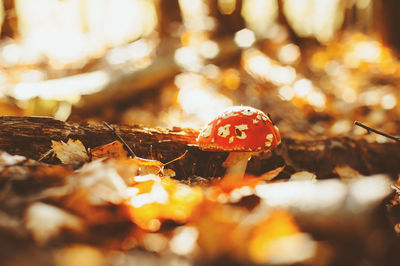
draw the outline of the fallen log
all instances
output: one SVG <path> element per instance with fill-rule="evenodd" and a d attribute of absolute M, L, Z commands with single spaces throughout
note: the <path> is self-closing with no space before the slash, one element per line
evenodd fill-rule
<path fill-rule="evenodd" d="M 323 139 L 305 140 L 283 138 L 281 145 L 271 153 L 266 153 L 253 157 L 248 166 L 247 172 L 254 175 L 260 175 L 279 166 L 288 165 L 282 175 L 289 175 L 294 172 L 304 170 L 315 173 L 320 178 L 334 177 L 333 169 L 339 165 L 347 165 L 365 175 L 384 173 L 394 175 L 400 172 L 400 143 L 368 143 L 363 140 L 358 140 L 345 137 L 336 137 Z M 173 129 L 147 128 L 136 125 L 132 126 L 124 125 L 112 125 L 116 131 L 140 157 L 159 160 L 164 163 L 173 159 L 188 151 L 185 157 L 169 165 L 176 172 L 178 180 L 194 176 L 209 177 L 223 176 L 224 171 L 222 164 L 228 153 L 203 151 L 198 148 L 196 144 L 197 131 L 191 129 L 171 128 Z M 0 149 L 12 154 L 22 155 L 32 159 L 37 160 L 50 149 L 51 140 L 66 141 L 70 138 L 81 140 L 86 148 L 92 148 L 109 143 L 117 139 L 115 135 L 105 126 L 101 124 L 76 123 L 64 122 L 47 117 L 18 117 L 2 116 L 0 120 Z"/>

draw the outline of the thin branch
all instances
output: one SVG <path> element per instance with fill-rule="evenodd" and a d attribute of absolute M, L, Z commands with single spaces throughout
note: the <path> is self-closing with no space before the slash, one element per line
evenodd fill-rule
<path fill-rule="evenodd" d="M 47 157 L 48 157 L 54 153 L 53 149 L 48 150 L 46 153 L 45 153 L 42 155 L 41 156 L 38 160 L 40 162 L 46 158 Z"/>
<path fill-rule="evenodd" d="M 365 129 L 369 132 L 372 132 L 386 137 L 390 139 L 394 140 L 398 142 L 400 142 L 400 138 L 380 131 L 367 126 L 357 121 L 355 121 L 354 124 L 361 127 Z"/>
<path fill-rule="evenodd" d="M 136 155 L 133 151 L 120 135 L 116 132 L 116 130 L 107 123 L 104 121 L 103 120 L 103 124 L 113 132 L 116 136 L 123 144 L 126 148 L 132 157 L 136 157 Z"/>
<path fill-rule="evenodd" d="M 176 158 L 162 165 L 165 166 L 174 162 L 181 159 L 185 156 L 187 156 L 185 155 L 189 152 L 188 151 L 187 149 L 183 154 Z"/>

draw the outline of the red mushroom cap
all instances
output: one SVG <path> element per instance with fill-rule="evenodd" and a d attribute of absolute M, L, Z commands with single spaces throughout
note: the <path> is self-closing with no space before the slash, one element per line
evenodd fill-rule
<path fill-rule="evenodd" d="M 200 149 L 214 151 L 254 151 L 269 150 L 273 149 L 280 144 L 281 140 L 280 134 L 278 129 L 273 123 L 269 117 L 261 111 L 251 107 L 245 106 L 235 106 L 229 108 L 224 111 L 208 124 L 201 130 L 197 139 Z"/>

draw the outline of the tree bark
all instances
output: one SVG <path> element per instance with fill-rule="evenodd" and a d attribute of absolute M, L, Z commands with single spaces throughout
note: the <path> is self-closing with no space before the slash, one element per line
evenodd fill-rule
<path fill-rule="evenodd" d="M 4 12 L 3 24 L 2 22 L 1 24 L 1 17 L 0 20 L 0 39 L 3 39 L 7 37 L 11 38 L 15 38 L 18 37 L 18 19 L 16 13 L 15 4 L 15 0 L 5 0 L 1 2 L 0 3 L 1 4 L 3 4 Z"/>
<path fill-rule="evenodd" d="M 247 167 L 247 174 L 260 175 L 279 166 L 288 165 L 281 177 L 302 170 L 313 172 L 320 178 L 334 177 L 333 169 L 338 165 L 347 165 L 366 175 L 380 173 L 395 174 L 400 171 L 400 143 L 369 143 L 365 141 L 341 137 L 311 140 L 303 140 L 284 138 L 281 145 L 271 153 L 266 153 L 252 158 Z M 167 166 L 175 171 L 178 179 L 184 179 L 196 176 L 207 177 L 214 177 L 223 176 L 225 169 L 221 166 L 228 154 L 224 152 L 212 152 L 200 150 L 196 144 L 197 130 L 176 128 L 170 129 L 148 128 L 140 126 L 112 125 L 116 131 L 140 157 L 159 160 L 164 163 L 169 161 L 188 151 L 187 156 Z M 81 140 L 87 149 L 109 143 L 117 139 L 115 135 L 104 125 L 82 123 L 78 124 L 59 121 L 46 117 L 5 117 L 0 117 L 0 149 L 12 154 L 18 154 L 37 160 L 50 149 L 51 140 L 61 140 L 65 141 L 71 138 Z"/>

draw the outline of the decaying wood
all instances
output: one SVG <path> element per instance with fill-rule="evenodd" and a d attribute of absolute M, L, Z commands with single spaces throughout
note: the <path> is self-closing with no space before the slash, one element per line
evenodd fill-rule
<path fill-rule="evenodd" d="M 358 140 L 342 137 L 315 140 L 302 140 L 287 138 L 283 138 L 282 144 L 275 151 L 255 156 L 249 163 L 247 173 L 258 175 L 282 165 L 286 164 L 286 174 L 296 171 L 305 170 L 316 173 L 319 178 L 333 177 L 332 169 L 338 165 L 348 165 L 363 174 L 369 174 L 382 173 L 395 174 L 400 171 L 400 145 L 396 143 L 368 143 L 363 140 Z M 166 162 L 175 158 L 187 151 L 188 155 L 169 166 L 177 172 L 177 178 L 182 179 L 193 176 L 211 177 L 223 175 L 224 171 L 222 164 L 228 153 L 223 152 L 209 152 L 200 150 L 195 142 L 198 132 L 194 130 L 177 128 L 169 129 L 147 128 L 139 126 L 113 125 L 117 132 L 132 148 L 138 156 L 150 159 L 155 159 Z M 37 160 L 50 149 L 51 140 L 68 140 L 68 138 L 78 139 L 82 141 L 86 148 L 93 148 L 116 140 L 115 135 L 105 126 L 101 124 L 73 123 L 64 122 L 45 117 L 7 117 L 0 117 L 0 149 L 12 154 L 18 154 Z"/>

